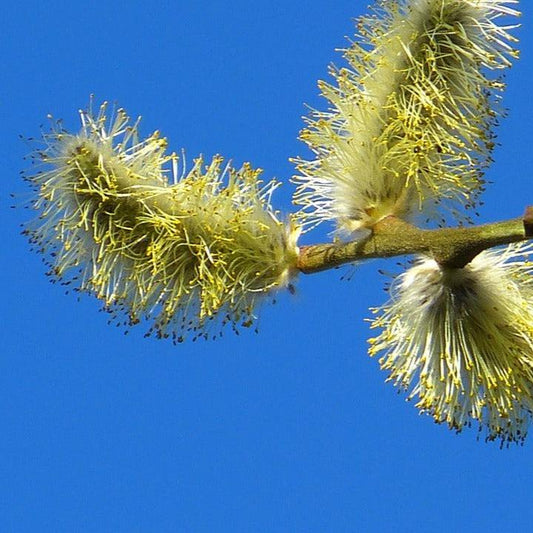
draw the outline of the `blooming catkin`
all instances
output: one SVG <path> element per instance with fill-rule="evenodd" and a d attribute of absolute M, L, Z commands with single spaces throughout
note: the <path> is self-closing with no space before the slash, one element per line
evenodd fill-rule
<path fill-rule="evenodd" d="M 56 127 L 44 136 L 46 148 L 33 154 L 42 170 L 26 178 L 37 191 L 33 205 L 40 215 L 25 228 L 31 240 L 45 255 L 54 277 L 103 299 L 106 309 L 132 324 L 143 318 L 151 320 L 151 333 L 181 341 L 187 331 L 206 338 L 217 333 L 214 324 L 251 325 L 255 304 L 266 294 L 275 289 L 287 286 L 295 271 L 297 231 L 292 223 L 282 223 L 270 205 L 270 197 L 277 184 L 272 182 L 262 187 L 256 171 L 246 164 L 239 170 L 232 169 L 217 156 L 206 166 L 200 157 L 188 173 L 177 176 L 177 157 L 165 154 L 166 141 L 156 132 L 145 140 L 138 140 L 138 121 L 132 124 L 121 108 L 108 118 L 105 103 L 97 114 L 81 111 L 82 129 L 75 136 Z M 173 183 L 168 182 L 168 172 L 173 173 Z M 170 164 L 171 171 L 163 169 Z"/>
<path fill-rule="evenodd" d="M 297 167 L 295 203 L 302 206 L 300 217 L 306 227 L 312 227 L 325 219 L 335 221 L 339 230 L 350 232 L 363 227 L 370 227 L 388 214 L 410 219 L 422 213 L 428 219 L 442 223 L 451 215 L 455 219 L 469 219 L 464 208 L 474 206 L 483 187 L 483 170 L 489 162 L 493 141 L 492 129 L 497 115 L 498 93 L 504 85 L 494 72 L 510 66 L 510 59 L 518 54 L 511 45 L 516 41 L 508 32 L 509 27 L 497 25 L 502 16 L 519 15 L 511 6 L 517 0 L 383 0 L 377 2 L 376 14 L 360 18 L 358 26 L 359 39 L 344 52 L 349 67 L 332 71 L 336 84 L 318 82 L 322 93 L 331 105 L 327 112 L 314 111 L 300 137 L 316 156 L 312 160 L 296 159 Z"/>
<path fill-rule="evenodd" d="M 483 252 L 464 268 L 456 269 L 445 268 L 429 258 L 422 258 L 392 284 L 392 300 L 382 308 L 372 327 L 383 328 L 382 334 L 371 340 L 370 355 L 384 353 L 379 362 L 390 374 L 389 380 L 409 392 L 408 399 L 417 397 L 419 409 L 432 415 L 436 421 L 459 431 L 474 420 L 485 433 L 488 440 L 499 440 L 503 443 L 523 441 L 533 409 L 533 262 L 528 258 L 533 251 L 533 244 L 510 244 L 504 249 Z"/>

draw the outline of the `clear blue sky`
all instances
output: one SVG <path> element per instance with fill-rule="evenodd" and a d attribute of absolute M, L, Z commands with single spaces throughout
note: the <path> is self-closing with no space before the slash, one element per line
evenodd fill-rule
<path fill-rule="evenodd" d="M 386 297 L 378 268 L 393 268 L 396 261 L 362 264 L 350 281 L 341 281 L 342 270 L 301 278 L 296 296 L 282 295 L 276 305 L 262 308 L 259 335 L 246 331 L 238 337 L 228 332 L 219 342 L 178 345 L 143 337 L 142 326 L 125 336 L 120 328 L 110 327 L 97 301 L 85 296 L 80 302 L 46 279 L 44 265 L 19 234 L 19 224 L 30 216 L 22 209 L 10 210 L 12 191 L 21 205 L 28 191 L 19 177 L 28 148 L 17 136 L 37 136 L 48 112 L 64 119 L 69 130 L 78 128 L 77 109 L 86 105 L 92 92 L 98 100 L 114 100 L 143 119 L 142 132 L 160 129 L 174 150 L 185 148 L 189 155 L 222 153 L 239 164 L 247 160 L 265 169 L 265 176 L 287 180 L 294 171 L 287 158 L 307 152 L 297 138 L 305 103 L 321 107 L 316 84 L 332 61 L 341 62 L 334 49 L 345 45 L 344 36 L 354 33 L 351 19 L 366 8 L 366 0 L 254 2 L 248 0 L 184 2 L 31 1 L 4 5 L 0 21 L 2 168 L 2 271 L 0 383 L 0 532 L 375 532 L 528 531 L 533 520 L 533 434 L 524 446 L 501 451 L 497 445 L 477 441 L 475 429 L 458 436 L 416 412 L 385 380 L 377 362 L 366 355 L 368 308 L 382 303 Z M 523 0 L 522 58 L 507 76 L 506 106 L 511 110 L 499 130 L 499 142 L 480 221 L 520 216 L 527 202 L 531 203 L 533 155 L 531 146 L 533 59 L 533 5 Z M 273 199 L 282 210 L 289 211 L 292 186 L 288 183 Z M 325 239 L 326 228 L 306 237 L 306 243 Z"/>

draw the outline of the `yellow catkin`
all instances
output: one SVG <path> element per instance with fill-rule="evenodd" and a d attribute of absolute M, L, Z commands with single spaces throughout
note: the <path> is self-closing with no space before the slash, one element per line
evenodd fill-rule
<path fill-rule="evenodd" d="M 510 65 L 510 59 L 518 54 L 511 46 L 515 41 L 505 25 L 497 25 L 503 18 L 519 14 L 510 7 L 515 1 L 487 0 L 385 0 L 377 3 L 375 14 L 359 19 L 358 37 L 344 53 L 349 66 L 332 70 L 334 83 L 319 82 L 319 87 L 331 106 L 327 111 L 313 111 L 300 137 L 314 153 L 314 159 L 297 158 L 295 203 L 302 206 L 299 216 L 308 229 L 325 220 L 334 221 L 339 229 L 348 232 L 370 226 L 390 214 L 405 218 L 424 217 L 443 224 L 448 218 L 469 219 L 465 208 L 474 206 L 483 187 L 483 172 L 489 162 L 494 140 L 492 130 L 499 111 L 499 92 L 504 86 L 496 73 Z"/>
<path fill-rule="evenodd" d="M 384 331 L 370 342 L 370 355 L 381 355 L 380 364 L 389 374 L 389 380 L 399 387 L 408 391 L 408 399 L 416 398 L 419 409 L 432 415 L 436 421 L 458 431 L 474 422 L 484 431 L 488 440 L 499 440 L 502 444 L 524 441 L 533 409 L 533 264 L 530 259 L 533 243 L 510 244 L 502 249 L 483 252 L 462 269 L 448 269 L 440 266 L 432 259 L 422 258 L 393 283 L 390 302 L 378 310 L 373 326 Z"/>
<path fill-rule="evenodd" d="M 76 136 L 56 127 L 44 135 L 45 149 L 33 154 L 42 170 L 26 177 L 36 191 L 33 206 L 40 215 L 25 228 L 30 240 L 45 254 L 53 276 L 103 300 L 106 309 L 131 324 L 147 318 L 150 322 L 150 333 L 180 341 L 190 332 L 194 338 L 215 336 L 224 323 L 249 326 L 254 318 L 254 308 L 265 295 L 288 285 L 295 272 L 297 230 L 293 224 L 282 222 L 270 204 L 270 197 L 277 183 L 261 184 L 258 171 L 246 164 L 239 170 L 233 169 L 218 155 L 207 166 L 199 157 L 188 172 L 177 177 L 177 157 L 166 153 L 166 141 L 156 132 L 143 141 L 138 139 L 138 121 L 132 124 L 124 110 L 118 109 L 108 118 L 108 106 L 104 104 L 97 113 L 81 111 L 82 129 Z"/>

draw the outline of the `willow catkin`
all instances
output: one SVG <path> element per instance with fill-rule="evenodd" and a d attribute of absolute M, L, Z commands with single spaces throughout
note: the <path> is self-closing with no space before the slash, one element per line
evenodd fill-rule
<path fill-rule="evenodd" d="M 490 159 L 493 142 L 493 128 L 498 112 L 498 93 L 504 86 L 495 72 L 510 66 L 510 59 L 518 54 L 511 45 L 516 41 L 508 32 L 508 27 L 497 25 L 501 17 L 519 15 L 511 6 L 515 0 L 384 0 L 377 3 L 375 14 L 360 18 L 358 25 L 358 38 L 344 53 L 349 67 L 332 71 L 335 83 L 320 82 L 319 87 L 331 106 L 328 111 L 313 111 L 301 136 L 315 155 L 313 159 L 296 158 L 297 167 L 295 203 L 302 206 L 299 217 L 308 228 L 326 220 L 334 221 L 339 229 L 348 232 L 373 225 L 388 214 L 411 219 L 420 214 L 437 221 L 450 216 L 459 220 L 467 218 L 464 208 L 474 206 L 483 187 L 483 171 Z"/>
<path fill-rule="evenodd" d="M 419 409 L 432 415 L 436 421 L 459 431 L 475 422 L 484 431 L 488 440 L 499 440 L 503 443 L 524 441 L 533 410 L 533 263 L 530 258 L 533 248 L 532 243 L 518 243 L 504 248 L 483 252 L 463 268 L 447 268 L 428 258 L 420 258 L 414 266 L 399 276 L 392 285 L 390 301 L 378 310 L 372 326 L 383 330 L 379 336 L 371 340 L 370 355 L 381 354 L 380 364 L 389 374 L 389 380 L 399 387 L 408 391 L 408 399 L 416 398 Z"/>
<path fill-rule="evenodd" d="M 103 300 L 106 309 L 130 323 L 146 318 L 152 323 L 149 331 L 181 341 L 188 331 L 206 338 L 217 333 L 219 326 L 229 322 L 234 326 L 251 324 L 257 302 L 273 290 L 287 286 L 295 271 L 297 230 L 292 223 L 281 222 L 270 204 L 270 197 L 277 183 L 262 185 L 258 178 L 259 172 L 247 164 L 237 171 L 217 156 L 207 166 L 199 157 L 190 171 L 177 177 L 177 156 L 166 154 L 166 141 L 156 132 L 143 141 L 138 139 L 138 121 L 132 124 L 121 108 L 108 118 L 105 103 L 97 113 L 81 112 L 82 128 L 78 134 L 71 134 L 57 127 L 43 137 L 47 146 L 33 155 L 43 169 L 26 177 L 37 192 L 32 205 L 40 214 L 26 229 L 31 241 L 45 254 L 53 276 Z"/>

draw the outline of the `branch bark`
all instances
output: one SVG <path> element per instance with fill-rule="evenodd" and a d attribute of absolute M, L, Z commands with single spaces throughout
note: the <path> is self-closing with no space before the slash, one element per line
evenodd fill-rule
<path fill-rule="evenodd" d="M 462 268 L 482 251 L 495 246 L 533 239 L 533 205 L 526 209 L 524 216 L 515 219 L 476 226 L 448 228 L 429 230 L 419 228 L 393 216 L 386 217 L 374 225 L 371 235 L 360 240 L 304 246 L 300 248 L 297 268 L 303 273 L 309 274 L 337 267 L 344 264 L 362 260 L 416 254 L 420 253 L 432 256 L 440 264 L 453 268 Z"/>

